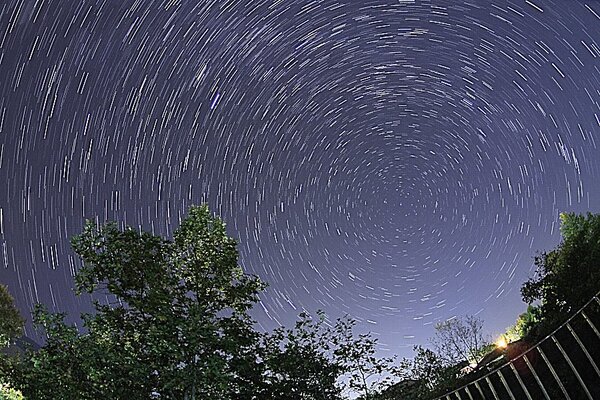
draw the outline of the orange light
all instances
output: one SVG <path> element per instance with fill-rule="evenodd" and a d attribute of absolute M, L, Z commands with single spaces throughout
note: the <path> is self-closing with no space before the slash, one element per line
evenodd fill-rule
<path fill-rule="evenodd" d="M 503 349 L 506 348 L 508 344 L 504 336 L 499 337 L 495 343 L 496 347 Z"/>

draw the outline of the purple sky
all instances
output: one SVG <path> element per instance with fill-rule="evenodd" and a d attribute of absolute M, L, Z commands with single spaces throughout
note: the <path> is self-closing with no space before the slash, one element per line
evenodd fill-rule
<path fill-rule="evenodd" d="M 169 236 L 190 205 L 205 202 L 227 222 L 230 234 L 238 239 L 242 266 L 271 284 L 253 314 L 262 328 L 291 323 L 301 310 L 323 309 L 332 319 L 348 313 L 380 338 L 381 350 L 410 356 L 410 348 L 432 336 L 434 324 L 453 316 L 479 313 L 489 333 L 498 334 L 524 310 L 518 289 L 531 273 L 535 251 L 554 247 L 559 242 L 558 217 L 560 211 L 600 212 L 600 4 L 593 1 L 430 1 L 278 1 L 137 1 L 7 0 L 0 9 L 0 282 L 8 284 L 24 314 L 38 301 L 75 316 L 87 307 L 89 300 L 72 295 L 72 274 L 80 265 L 67 240 L 81 229 L 85 218 L 111 220 Z"/>

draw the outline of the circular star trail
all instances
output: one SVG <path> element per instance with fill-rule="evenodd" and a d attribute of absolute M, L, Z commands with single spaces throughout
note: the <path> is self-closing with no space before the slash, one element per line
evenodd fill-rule
<path fill-rule="evenodd" d="M 481 313 L 488 330 L 502 331 L 522 310 L 518 288 L 531 273 L 534 251 L 553 247 L 559 241 L 558 214 L 562 211 L 600 211 L 600 150 L 600 5 L 590 1 L 498 1 L 476 2 L 399 0 L 357 1 L 298 0 L 280 1 L 125 1 L 9 0 L 0 6 L 0 198 L 1 280 L 9 285 L 24 311 L 38 301 L 75 315 L 88 303 L 71 295 L 72 278 L 80 263 L 68 246 L 68 238 L 80 230 L 84 219 L 110 220 L 169 236 L 190 205 L 205 202 L 227 222 L 229 233 L 238 239 L 242 266 L 271 284 L 253 314 L 264 329 L 292 322 L 299 311 L 322 309 L 334 318 L 348 313 L 380 338 L 383 349 L 398 353 L 431 335 L 433 324 L 455 315 Z"/>

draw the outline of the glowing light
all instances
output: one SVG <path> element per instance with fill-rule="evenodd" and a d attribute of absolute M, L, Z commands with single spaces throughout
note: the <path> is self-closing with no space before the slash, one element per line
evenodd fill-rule
<path fill-rule="evenodd" d="M 504 336 L 500 336 L 495 343 L 496 347 L 503 349 L 507 347 L 508 344 L 505 337 Z"/>

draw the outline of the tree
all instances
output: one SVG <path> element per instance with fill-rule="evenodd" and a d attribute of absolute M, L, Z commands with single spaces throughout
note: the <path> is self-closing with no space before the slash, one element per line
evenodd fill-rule
<path fill-rule="evenodd" d="M 83 356 L 77 345 L 77 330 L 64 324 L 62 314 L 52 315 L 44 312 L 40 306 L 36 308 L 34 322 L 40 326 L 44 326 L 47 334 L 47 343 L 42 351 L 36 352 L 28 351 L 24 356 L 8 357 L 2 359 L 1 368 L 6 380 L 14 387 L 23 391 L 28 399 L 63 399 L 74 398 L 91 399 L 91 396 L 80 396 L 84 391 L 83 386 L 87 384 L 86 372 L 87 368 L 83 367 Z"/>
<path fill-rule="evenodd" d="M 472 369 L 476 368 L 477 363 L 494 347 L 483 333 L 483 322 L 480 318 L 473 316 L 466 316 L 462 318 L 453 318 L 435 325 L 435 334 L 430 340 L 433 350 L 419 346 L 414 347 L 415 356 L 411 359 L 403 359 L 393 370 L 394 374 L 401 380 L 379 391 L 374 400 L 393 400 L 397 399 L 418 400 L 433 399 L 455 388 L 463 374 L 463 368 L 468 366 Z"/>
<path fill-rule="evenodd" d="M 23 400 L 23 397 L 21 393 L 15 390 L 9 386 L 5 384 L 0 383 L 0 400 Z"/>
<path fill-rule="evenodd" d="M 527 311 L 519 315 L 514 325 L 510 326 L 507 330 L 504 335 L 506 339 L 509 343 L 525 338 L 532 334 L 540 320 L 539 315 L 539 308 L 528 304 Z"/>
<path fill-rule="evenodd" d="M 472 365 L 477 364 L 486 352 L 490 350 L 490 339 L 483 334 L 483 322 L 480 318 L 473 316 L 466 316 L 463 318 L 452 318 L 435 326 L 435 334 L 431 341 L 436 354 L 445 362 L 452 365 L 464 362 Z"/>
<path fill-rule="evenodd" d="M 396 373 L 400 380 L 381 391 L 375 398 L 377 400 L 394 400 L 398 399 L 409 400 L 417 400 L 432 399 L 447 392 L 455 387 L 458 381 L 458 376 L 460 372 L 460 367 L 445 360 L 433 351 L 421 346 L 415 346 L 413 349 L 415 353 L 414 357 L 411 359 L 404 358 L 396 368 Z"/>
<path fill-rule="evenodd" d="M 389 385 L 399 373 L 393 365 L 395 357 L 380 358 L 376 357 L 377 340 L 373 338 L 370 333 L 362 334 L 355 338 L 353 334 L 353 328 L 356 324 L 355 320 L 346 318 L 338 320 L 333 329 L 329 333 L 329 340 L 335 347 L 333 351 L 336 361 L 341 367 L 347 381 L 347 387 L 351 392 L 360 394 L 359 400 L 373 400 L 378 390 Z"/>
<path fill-rule="evenodd" d="M 292 400 L 299 399 L 341 399 L 341 388 L 336 385 L 336 381 L 342 373 L 342 368 L 332 357 L 331 329 L 324 326 L 325 316 L 319 311 L 317 320 L 312 319 L 308 313 L 301 313 L 294 327 L 290 329 L 280 327 L 262 337 L 258 350 L 262 362 L 263 378 L 265 389 L 261 394 L 261 398 L 268 400 L 275 400 L 284 398 Z"/>
<path fill-rule="evenodd" d="M 600 290 L 600 215 L 589 213 L 585 216 L 572 213 L 563 213 L 560 215 L 562 240 L 556 249 L 542 253 L 535 257 L 536 275 L 528 280 L 521 288 L 521 293 L 524 301 L 529 304 L 539 303 L 539 311 L 538 316 L 547 327 L 554 326 L 570 314 L 582 306 Z"/>
<path fill-rule="evenodd" d="M 244 273 L 238 265 L 236 242 L 226 234 L 224 223 L 203 207 L 192 207 L 171 240 L 128 228 L 120 230 L 112 223 L 98 226 L 88 221 L 80 235 L 74 237 L 71 242 L 73 249 L 84 261 L 75 278 L 77 294 L 88 293 L 108 300 L 104 303 L 94 301 L 95 313 L 82 315 L 84 333 L 64 322 L 65 314 L 50 314 L 41 305 L 36 308 L 33 321 L 46 332 L 46 344 L 38 351 L 27 352 L 24 357 L 0 360 L 0 370 L 4 372 L 11 386 L 22 391 L 27 399 L 78 399 L 82 400 L 124 398 L 129 400 L 156 399 L 198 399 L 241 400 L 270 399 L 335 400 L 341 398 L 345 381 L 350 389 L 370 396 L 369 384 L 376 375 L 385 371 L 387 361 L 374 358 L 376 342 L 370 335 L 353 336 L 355 321 L 344 317 L 331 325 L 321 313 L 316 320 L 304 313 L 292 329 L 280 328 L 269 334 L 255 331 L 248 311 L 258 300 L 258 293 L 266 286 L 258 278 Z"/>
<path fill-rule="evenodd" d="M 393 400 L 397 399 L 414 400 L 422 400 L 436 398 L 455 388 L 464 374 L 464 367 L 475 369 L 477 364 L 493 347 L 488 337 L 483 334 L 483 322 L 480 318 L 473 316 L 466 316 L 462 318 L 453 318 L 435 325 L 435 335 L 430 340 L 433 350 L 419 346 L 414 347 L 415 356 L 411 359 L 403 359 L 395 369 L 396 376 L 400 377 L 400 381 L 395 383 L 380 391 L 375 400 Z"/>
<path fill-rule="evenodd" d="M 14 339 L 22 335 L 23 331 L 24 320 L 15 306 L 13 298 L 5 285 L 0 284 L 0 349 L 5 347 L 11 345 Z M 0 400 L 23 400 L 22 394 L 5 383 L 5 372 L 0 368 Z M 0 353 L 0 360 L 5 360 L 8 356 L 4 355 Z"/>
<path fill-rule="evenodd" d="M 48 337 L 46 345 L 37 353 L 31 353 L 26 361 L 15 365 L 11 376 L 16 387 L 21 389 L 26 397 L 39 399 L 76 398 L 80 399 L 119 398 L 139 399 L 230 398 L 243 391 L 252 379 L 245 374 L 253 369 L 245 367 L 255 359 L 250 349 L 259 335 L 252 329 L 252 322 L 247 312 L 264 286 L 257 278 L 243 273 L 237 263 L 236 241 L 226 235 L 224 224 L 204 207 L 193 207 L 170 240 L 128 228 L 121 232 L 114 223 L 97 227 L 89 221 L 81 234 L 72 239 L 72 247 L 85 263 L 76 276 L 77 293 L 104 293 L 113 301 L 109 304 L 94 303 L 96 314 L 83 316 L 86 333 L 82 334 L 63 322 L 63 315 L 51 315 L 40 308 L 34 321 L 45 328 Z"/>
<path fill-rule="evenodd" d="M 372 399 L 377 386 L 387 383 L 391 378 L 389 373 L 393 370 L 391 366 L 393 358 L 375 358 L 377 341 L 368 334 L 355 336 L 353 332 L 356 321 L 346 316 L 330 324 L 322 312 L 317 312 L 317 318 L 313 318 L 306 313 L 301 313 L 298 321 L 292 329 L 282 327 L 275 329 L 273 333 L 264 336 L 258 352 L 263 363 L 263 369 L 267 389 L 259 398 L 276 400 L 281 399 L 329 400 L 342 399 L 344 394 L 358 394 L 360 399 Z"/>
<path fill-rule="evenodd" d="M 0 284 L 0 348 L 8 346 L 14 338 L 22 335 L 24 321 L 19 312 L 15 306 L 13 298 L 5 285 Z"/>

